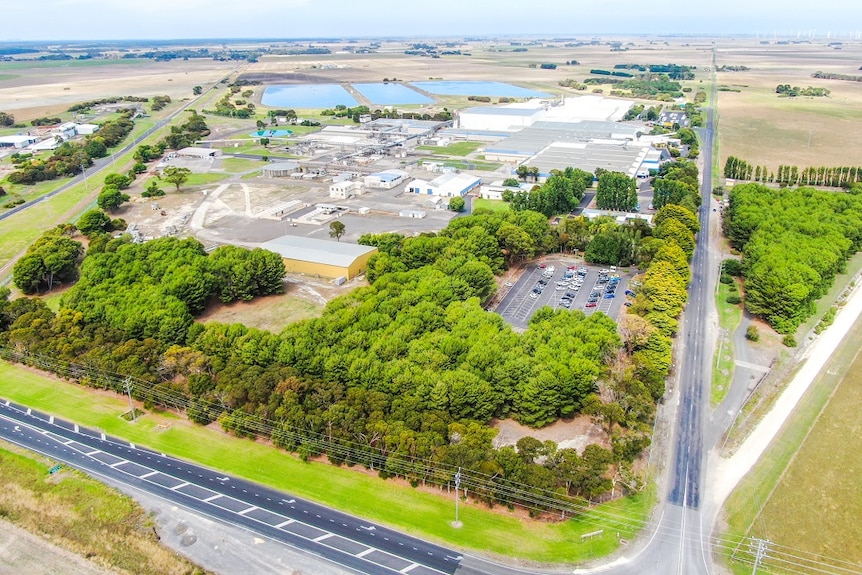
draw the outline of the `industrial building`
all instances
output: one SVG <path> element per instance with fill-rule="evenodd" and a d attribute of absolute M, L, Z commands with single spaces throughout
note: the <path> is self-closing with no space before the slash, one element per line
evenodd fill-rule
<path fill-rule="evenodd" d="M 424 180 L 416 179 L 410 182 L 407 186 L 406 190 L 411 193 L 444 197 L 461 197 L 469 192 L 481 184 L 481 179 L 472 175 L 461 173 L 447 172 L 429 182 Z"/>
<path fill-rule="evenodd" d="M 4 136 L 0 137 L 0 147 L 13 147 L 17 149 L 22 149 L 36 142 L 38 138 L 28 135 L 13 135 L 9 136 Z"/>
<path fill-rule="evenodd" d="M 329 196 L 332 198 L 343 199 L 347 199 L 351 197 L 361 195 L 364 190 L 363 186 L 360 182 L 348 180 L 344 180 L 342 181 L 334 182 L 329 187 Z"/>
<path fill-rule="evenodd" d="M 334 278 L 345 277 L 349 280 L 361 274 L 366 270 L 369 258 L 379 251 L 376 247 L 296 236 L 285 235 L 264 243 L 260 247 L 279 254 L 282 258 L 287 272 Z"/>
<path fill-rule="evenodd" d="M 480 197 L 485 199 L 496 200 L 503 200 L 503 193 L 508 190 L 516 193 L 520 191 L 529 191 L 535 184 L 522 183 L 517 186 L 504 186 L 502 179 L 488 184 L 483 184 L 480 189 Z"/>
<path fill-rule="evenodd" d="M 220 151 L 212 148 L 192 147 L 187 147 L 179 150 L 175 153 L 179 157 L 187 157 L 201 159 L 215 158 L 221 155 Z"/>
<path fill-rule="evenodd" d="M 366 175 L 363 182 L 366 188 L 383 189 L 391 189 L 401 184 L 408 176 L 407 172 L 400 170 L 392 169 L 394 170 L 387 170 Z"/>
<path fill-rule="evenodd" d="M 522 164 L 537 167 L 540 173 L 540 178 L 547 178 L 553 170 L 563 170 L 567 167 L 571 167 L 594 173 L 598 167 L 608 171 L 624 173 L 634 178 L 639 172 L 650 148 L 646 146 L 629 145 L 623 142 L 613 143 L 591 143 L 553 143 L 537 154 L 528 159 Z"/>
<path fill-rule="evenodd" d="M 296 162 L 279 162 L 275 163 L 271 163 L 264 167 L 262 171 L 264 177 L 290 177 L 292 174 L 300 172 L 300 164 Z"/>

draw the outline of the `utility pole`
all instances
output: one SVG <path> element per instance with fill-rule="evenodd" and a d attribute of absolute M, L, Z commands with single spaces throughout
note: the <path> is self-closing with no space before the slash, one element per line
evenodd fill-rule
<path fill-rule="evenodd" d="M 136 420 L 136 411 L 134 406 L 132 397 L 131 392 L 131 378 L 127 378 L 124 383 L 124 388 L 129 397 L 131 414 L 132 414 L 132 421 L 135 422 Z"/>
<path fill-rule="evenodd" d="M 461 468 L 459 467 L 454 477 L 455 487 L 455 521 L 452 525 L 457 528 L 461 527 L 461 523 L 459 520 L 459 495 L 461 479 Z"/>
<path fill-rule="evenodd" d="M 84 179 L 85 189 L 86 190 L 88 190 L 88 186 L 86 170 L 84 164 L 81 164 L 82 174 Z"/>
<path fill-rule="evenodd" d="M 763 559 L 767 557 L 769 541 L 764 539 L 753 538 L 749 544 L 752 552 L 755 556 L 755 561 L 753 567 L 752 575 L 756 575 L 758 567 Z"/>

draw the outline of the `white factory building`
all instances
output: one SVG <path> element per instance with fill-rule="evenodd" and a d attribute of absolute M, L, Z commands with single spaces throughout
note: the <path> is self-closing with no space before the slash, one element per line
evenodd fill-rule
<path fill-rule="evenodd" d="M 394 169 L 373 173 L 365 176 L 363 183 L 366 188 L 383 189 L 392 189 L 402 183 L 408 176 L 407 172 L 401 170 Z"/>
<path fill-rule="evenodd" d="M 431 195 L 443 197 L 461 197 L 477 187 L 481 184 L 481 179 L 470 174 L 449 172 L 442 175 L 429 182 L 424 180 L 416 179 L 407 184 L 406 190 L 411 193 L 423 195 Z"/>
<path fill-rule="evenodd" d="M 329 186 L 329 195 L 331 198 L 342 199 L 347 199 L 354 196 L 362 195 L 364 189 L 362 183 L 356 181 L 346 180 L 335 182 Z"/>

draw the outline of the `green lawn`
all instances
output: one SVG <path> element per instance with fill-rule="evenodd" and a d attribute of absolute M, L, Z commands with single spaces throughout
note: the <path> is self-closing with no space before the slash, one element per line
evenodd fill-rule
<path fill-rule="evenodd" d="M 862 322 L 857 321 L 835 354 L 827 363 L 765 454 L 732 494 L 726 504 L 728 530 L 722 536 L 735 542 L 747 537 L 765 538 L 784 547 L 778 550 L 798 556 L 799 572 L 822 572 L 814 568 L 831 567 L 830 573 L 839 571 L 833 557 L 856 565 L 849 571 L 857 572 L 862 561 L 862 470 L 862 460 L 858 456 L 862 446 L 862 427 L 858 413 L 862 398 L 862 357 L 857 344 L 862 337 Z M 729 562 L 734 571 L 740 575 L 751 573 L 751 559 L 746 544 L 739 547 L 740 561 Z M 765 561 L 763 573 L 784 573 L 789 571 L 773 569 L 775 557 Z M 812 565 L 808 559 L 811 553 L 824 565 Z"/>
<path fill-rule="evenodd" d="M 232 437 L 215 430 L 194 425 L 172 413 L 148 413 L 132 425 L 118 416 L 129 409 L 126 400 L 119 396 L 93 392 L 77 385 L 52 379 L 14 365 L 0 362 L 0 396 L 98 429 L 141 445 L 263 483 L 423 537 L 459 547 L 542 562 L 576 562 L 608 554 L 619 546 L 618 536 L 630 540 L 634 535 L 630 526 L 643 524 L 656 499 L 655 491 L 649 489 L 638 496 L 614 501 L 573 520 L 557 523 L 530 520 L 510 511 L 490 512 L 482 505 L 462 504 L 460 515 L 464 527 L 456 529 L 450 525 L 454 512 L 453 500 L 437 490 L 414 489 L 400 482 L 381 480 L 372 475 L 321 463 L 304 463 L 292 456 L 262 443 Z M 602 534 L 582 543 L 581 535 L 603 529 Z"/>
<path fill-rule="evenodd" d="M 446 146 L 418 146 L 417 149 L 431 151 L 436 154 L 451 156 L 458 156 L 463 157 L 473 152 L 483 145 L 482 143 L 465 141 L 466 142 L 456 142 Z"/>
<path fill-rule="evenodd" d="M 734 371 L 734 349 L 733 336 L 742 319 L 742 309 L 741 304 L 734 305 L 726 303 L 726 299 L 731 293 L 729 285 L 719 283 L 716 295 L 716 306 L 719 318 L 719 326 L 721 331 L 720 344 L 716 348 L 713 363 L 711 398 L 711 405 L 715 407 L 721 403 L 726 395 L 732 382 Z"/>
<path fill-rule="evenodd" d="M 470 160 L 445 160 L 441 162 L 445 167 L 449 167 L 464 170 L 494 171 L 499 168 L 503 164 Z M 427 161 L 420 161 L 420 165 L 429 162 Z"/>
<path fill-rule="evenodd" d="M 13 79 L 17 77 L 19 77 L 19 75 L 11 74 L 0 74 L 0 81 L 8 80 Z"/>
<path fill-rule="evenodd" d="M 472 204 L 473 210 L 481 208 L 488 209 L 494 211 L 510 211 L 511 207 L 510 203 L 499 200 L 491 200 L 483 198 L 474 198 Z"/>
<path fill-rule="evenodd" d="M 229 174 L 221 173 L 191 173 L 187 180 L 181 187 L 181 191 L 191 186 L 202 186 L 221 181 L 229 177 Z"/>
<path fill-rule="evenodd" d="M 229 173 L 239 173 L 254 169 L 255 168 L 261 168 L 265 165 L 261 161 L 242 158 L 237 158 L 225 157 L 220 160 L 222 168 Z"/>

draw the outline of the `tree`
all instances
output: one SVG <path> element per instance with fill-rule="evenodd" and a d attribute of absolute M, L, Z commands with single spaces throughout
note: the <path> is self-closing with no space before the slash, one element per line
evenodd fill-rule
<path fill-rule="evenodd" d="M 15 120 L 13 115 L 0 111 L 0 126 L 11 126 L 15 124 Z"/>
<path fill-rule="evenodd" d="M 88 140 L 84 146 L 84 149 L 91 158 L 101 158 L 107 156 L 107 148 L 100 138 L 93 138 Z"/>
<path fill-rule="evenodd" d="M 114 173 L 107 175 L 104 179 L 104 185 L 107 187 L 115 187 L 121 190 L 128 188 L 131 184 L 134 178 L 128 177 L 130 176 Z"/>
<path fill-rule="evenodd" d="M 508 187 L 518 187 L 520 186 L 520 182 L 515 178 L 510 178 L 512 177 L 505 179 L 502 184 L 503 186 Z"/>
<path fill-rule="evenodd" d="M 337 220 L 331 222 L 329 227 L 330 229 L 330 237 L 335 237 L 339 242 L 341 237 L 344 235 L 346 227 L 341 221 Z"/>
<path fill-rule="evenodd" d="M 113 186 L 105 186 L 97 198 L 97 205 L 103 210 L 112 212 L 119 208 L 122 204 L 130 199 L 128 195 L 123 193 L 117 188 Z"/>
<path fill-rule="evenodd" d="M 624 211 L 631 211 L 635 209 L 637 205 L 637 188 L 634 180 L 626 174 L 619 172 L 606 172 L 600 174 L 596 197 L 597 206 L 601 209 Z"/>
<path fill-rule="evenodd" d="M 191 174 L 191 170 L 183 167 L 169 166 L 164 171 L 160 178 L 176 186 L 177 191 L 179 192 L 181 185 L 187 181 Z"/>
<path fill-rule="evenodd" d="M 107 215 L 102 210 L 93 209 L 84 213 L 79 219 L 77 223 L 77 227 L 81 233 L 88 237 L 95 233 L 111 231 L 111 222 Z"/>
<path fill-rule="evenodd" d="M 266 137 L 261 137 L 259 140 L 260 144 L 265 148 L 268 147 L 268 146 L 270 142 L 270 138 Z"/>
<path fill-rule="evenodd" d="M 201 86 L 194 86 L 193 89 L 193 95 L 201 95 L 203 90 Z"/>
<path fill-rule="evenodd" d="M 450 199 L 448 206 L 448 209 L 452 211 L 459 212 L 463 212 L 466 204 L 464 199 L 459 196 L 455 196 Z"/>

